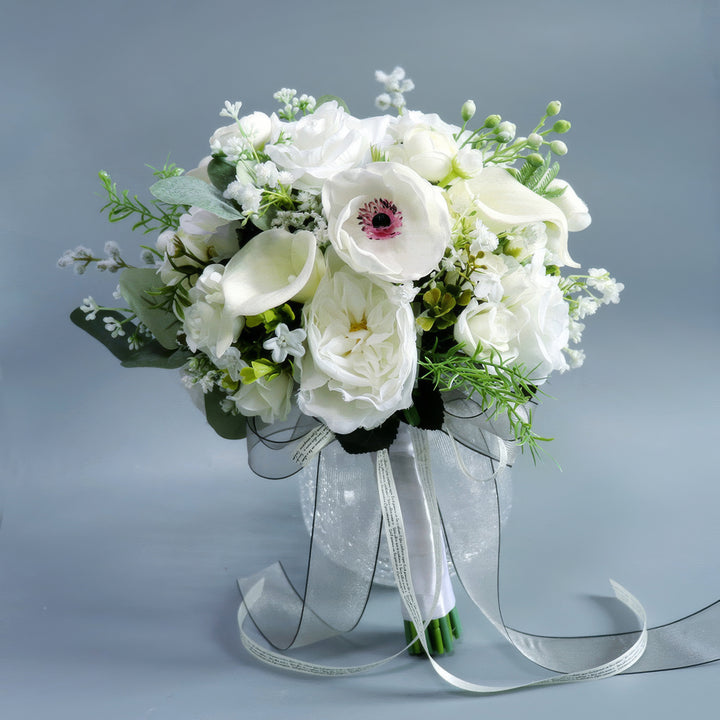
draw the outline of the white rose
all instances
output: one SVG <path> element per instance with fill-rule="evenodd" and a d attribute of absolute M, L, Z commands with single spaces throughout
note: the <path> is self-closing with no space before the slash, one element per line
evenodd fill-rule
<path fill-rule="evenodd" d="M 278 123 L 273 135 L 283 134 L 290 142 L 266 145 L 265 152 L 276 165 L 290 172 L 295 178 L 294 185 L 301 189 L 318 191 L 327 179 L 338 172 L 362 165 L 370 159 L 371 145 L 380 146 L 387 144 L 385 138 L 388 118 L 380 117 L 360 120 L 347 113 L 334 101 L 322 104 L 311 114 L 291 123 Z"/>
<path fill-rule="evenodd" d="M 546 274 L 542 261 L 542 254 L 538 253 L 530 264 L 519 267 L 502 278 L 505 291 L 504 303 L 516 318 L 516 334 L 509 342 L 510 351 L 531 375 L 534 382 L 541 383 L 555 370 L 563 371 L 568 368 L 563 352 L 569 341 L 569 319 L 568 306 L 559 287 L 558 278 Z"/>
<path fill-rule="evenodd" d="M 454 337 L 457 343 L 463 344 L 465 352 L 471 356 L 477 349 L 479 361 L 489 359 L 494 352 L 498 352 L 504 362 L 510 362 L 516 357 L 510 350 L 510 340 L 516 333 L 516 321 L 514 316 L 501 302 L 486 302 L 480 303 L 474 298 L 460 314 L 454 327 Z"/>
<path fill-rule="evenodd" d="M 159 252 L 163 253 L 164 259 L 159 268 L 160 277 L 166 285 L 174 285 L 186 278 L 186 274 L 175 269 L 175 265 L 180 266 L 201 267 L 202 264 L 227 259 L 237 252 L 239 246 L 237 232 L 240 222 L 229 223 L 210 212 L 196 207 L 191 207 L 188 213 L 181 215 L 178 229 L 164 231 L 158 238 L 156 245 Z"/>
<path fill-rule="evenodd" d="M 547 190 L 554 190 L 565 187 L 564 192 L 558 197 L 554 198 L 550 198 L 550 201 L 560 208 L 567 218 L 568 228 L 572 232 L 577 232 L 585 229 L 591 224 L 591 218 L 586 203 L 580 199 L 571 186 L 566 181 L 556 178 L 549 183 Z"/>
<path fill-rule="evenodd" d="M 284 372 L 270 380 L 262 378 L 247 384 L 241 384 L 237 391 L 229 397 L 241 414 L 248 417 L 259 416 L 263 422 L 270 424 L 286 419 L 292 407 L 293 380 L 289 373 Z M 248 366 L 244 362 L 242 366 Z"/>
<path fill-rule="evenodd" d="M 442 191 L 425 180 L 408 167 L 393 162 L 381 162 L 336 174 L 324 185 L 322 196 L 324 213 L 328 220 L 328 232 L 330 240 L 338 255 L 357 272 L 364 273 L 392 282 L 416 280 L 426 275 L 438 266 L 450 241 L 450 216 Z"/>
<path fill-rule="evenodd" d="M 360 428 L 370 429 L 379 426 L 395 412 L 411 406 L 417 359 L 415 324 L 412 309 L 395 287 L 386 283 L 374 282 L 344 266 L 322 279 L 311 302 L 305 306 L 303 317 L 307 336 L 308 352 L 297 360 L 300 371 L 300 390 L 297 403 L 303 413 L 320 418 L 334 432 L 344 434 Z"/>
<path fill-rule="evenodd" d="M 315 236 L 310 231 L 300 231 L 293 233 L 279 228 L 262 232 L 252 238 L 228 263 L 223 278 L 223 286 L 226 310 L 231 315 L 257 315 L 292 300 L 303 303 L 311 298 L 324 271 L 325 266 L 322 254 L 317 247 Z"/>
<path fill-rule="evenodd" d="M 222 289 L 222 280 L 225 267 L 216 263 L 206 267 L 195 285 L 189 292 L 191 304 L 184 310 L 183 329 L 186 335 L 186 342 L 191 351 L 195 352 L 199 350 L 213 357 L 221 357 L 233 342 L 237 340 L 245 322 L 242 317 L 228 315 L 224 310 L 224 297 Z"/>
<path fill-rule="evenodd" d="M 483 223 L 495 234 L 507 232 L 519 227 L 542 221 L 546 225 L 547 247 L 552 262 L 558 265 L 580 267 L 571 258 L 567 250 L 568 233 L 568 224 L 565 214 L 557 205 L 542 197 L 523 185 L 509 174 L 503 167 L 485 167 L 480 173 L 468 179 L 458 181 L 448 191 L 448 196 L 452 209 L 459 214 L 466 214 L 474 210 Z"/>

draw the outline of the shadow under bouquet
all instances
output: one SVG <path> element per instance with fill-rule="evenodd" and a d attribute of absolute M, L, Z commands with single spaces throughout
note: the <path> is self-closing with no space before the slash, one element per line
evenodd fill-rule
<path fill-rule="evenodd" d="M 83 272 L 88 266 L 119 273 L 118 307 L 101 306 L 90 296 L 70 317 L 130 367 L 181 368 L 182 381 L 199 400 L 210 424 L 222 437 L 247 440 L 251 467 L 261 475 L 284 478 L 304 468 L 312 474 L 312 550 L 304 592 L 295 592 L 278 565 L 242 581 L 241 631 L 249 615 L 269 645 L 263 648 L 243 632 L 243 642 L 257 657 L 283 667 L 330 674 L 280 652 L 352 629 L 362 615 L 375 572 L 383 531 L 402 605 L 408 650 L 417 655 L 449 653 L 460 632 L 448 560 L 477 604 L 499 628 L 503 624 L 486 583 L 494 564 L 478 568 L 478 527 L 497 527 L 497 484 L 519 447 L 536 454 L 543 439 L 534 430 L 532 409 L 549 375 L 581 365 L 583 320 L 603 304 L 618 302 L 621 286 L 602 268 L 580 273 L 568 249 L 568 236 L 591 223 L 586 205 L 557 173 L 570 123 L 559 118 L 560 102 L 550 102 L 535 129 L 519 137 L 514 124 L 492 114 L 477 122 L 474 102 L 464 102 L 456 125 L 406 106 L 405 94 L 414 87 L 401 68 L 375 75 L 385 88 L 375 103 L 385 114 L 357 119 L 337 97 L 314 98 L 285 88 L 275 94 L 279 112 L 241 114 L 241 102 L 227 102 L 220 113 L 227 121 L 211 135 L 210 154 L 188 173 L 170 164 L 157 171 L 150 202 L 120 191 L 107 173 L 100 173 L 109 221 L 132 219 L 133 229 L 157 235 L 134 267 L 111 242 L 101 258 L 84 246 L 66 252 L 58 263 Z"/>

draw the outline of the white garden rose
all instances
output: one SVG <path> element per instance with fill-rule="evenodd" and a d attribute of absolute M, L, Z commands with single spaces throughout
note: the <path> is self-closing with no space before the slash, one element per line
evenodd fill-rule
<path fill-rule="evenodd" d="M 260 378 L 251 383 L 241 383 L 237 391 L 228 397 L 241 414 L 248 417 L 259 416 L 263 422 L 270 424 L 286 419 L 292 406 L 293 379 L 289 373 L 284 372 L 271 379 Z"/>
<path fill-rule="evenodd" d="M 458 181 L 450 187 L 447 194 L 452 210 L 462 216 L 473 211 L 494 234 L 504 233 L 541 221 L 546 227 L 546 245 L 550 262 L 559 266 L 579 267 L 568 254 L 568 222 L 565 214 L 557 205 L 524 186 L 501 167 L 485 167 L 482 171 L 470 178 Z"/>
<path fill-rule="evenodd" d="M 569 341 L 569 317 L 568 306 L 559 287 L 559 277 L 547 275 L 542 260 L 542 253 L 538 253 L 529 264 L 520 266 L 503 277 L 505 293 L 503 302 L 515 318 L 516 335 L 508 341 L 510 353 L 531 375 L 533 381 L 540 384 L 554 371 L 563 371 L 569 368 L 563 352 Z"/>
<path fill-rule="evenodd" d="M 311 114 L 289 123 L 277 123 L 273 133 L 275 142 L 265 146 L 265 152 L 277 166 L 291 173 L 295 177 L 294 186 L 306 190 L 319 191 L 325 181 L 338 172 L 362 165 L 370 159 L 371 146 L 387 146 L 386 130 L 389 118 L 382 116 L 360 120 L 349 114 L 333 100 L 321 105 Z M 277 143 L 280 132 L 289 142 Z"/>
<path fill-rule="evenodd" d="M 189 292 L 190 306 L 184 309 L 183 326 L 187 344 L 192 352 L 201 351 L 212 357 L 221 357 L 238 337 L 244 326 L 244 318 L 230 315 L 225 312 L 222 282 L 225 266 L 218 264 L 213 264 L 206 267 L 195 285 Z"/>
<path fill-rule="evenodd" d="M 303 316 L 307 337 L 308 352 L 296 361 L 300 371 L 300 387 L 298 405 L 303 413 L 320 418 L 333 432 L 345 434 L 360 428 L 371 429 L 380 425 L 394 413 L 411 405 L 417 360 L 415 325 L 412 309 L 395 287 L 387 283 L 375 282 L 341 265 L 323 278 L 311 302 L 305 306 Z"/>
<path fill-rule="evenodd" d="M 323 208 L 328 221 L 328 236 L 339 257 L 357 271 L 385 280 L 398 283 L 420 279 L 438 266 L 450 241 L 450 215 L 441 190 L 428 182 L 411 169 L 401 164 L 390 162 L 379 162 L 336 174 L 325 184 L 322 194 Z"/>
<path fill-rule="evenodd" d="M 230 315 L 257 315 L 292 300 L 303 303 L 307 302 L 312 296 L 325 268 L 323 256 L 317 247 L 315 236 L 310 231 L 299 231 L 294 233 L 278 228 L 262 232 L 252 238 L 228 263 L 223 278 L 223 287 L 226 309 Z"/>
<path fill-rule="evenodd" d="M 512 312 L 500 302 L 479 302 L 474 298 L 460 314 L 453 328 L 455 341 L 463 346 L 464 351 L 470 355 L 478 351 L 477 359 L 481 361 L 489 359 L 494 353 L 499 353 L 502 361 L 508 363 L 515 359 L 516 355 L 510 350 L 510 341 L 516 334 L 516 319 Z"/>
<path fill-rule="evenodd" d="M 577 232 L 585 229 L 591 224 L 591 218 L 586 203 L 580 199 L 571 186 L 566 181 L 556 178 L 551 181 L 548 186 L 547 190 L 553 190 L 564 188 L 564 192 L 559 196 L 555 198 L 550 198 L 550 201 L 560 208 L 567 218 L 568 228 L 570 232 Z"/>
<path fill-rule="evenodd" d="M 165 231 L 157 238 L 156 247 L 165 257 L 158 270 L 161 279 L 167 285 L 174 285 L 186 278 L 186 274 L 175 269 L 174 265 L 183 266 L 200 267 L 206 263 L 227 259 L 237 252 L 239 246 L 237 231 L 240 227 L 240 222 L 229 222 L 208 211 L 192 206 L 187 213 L 181 216 L 178 229 Z"/>

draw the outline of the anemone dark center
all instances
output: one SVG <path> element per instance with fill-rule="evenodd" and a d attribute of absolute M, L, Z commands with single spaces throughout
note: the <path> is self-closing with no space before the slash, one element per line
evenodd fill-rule
<path fill-rule="evenodd" d="M 389 215 L 385 213 L 381 212 L 374 215 L 372 219 L 372 226 L 375 228 L 388 227 L 391 223 L 391 219 Z"/>

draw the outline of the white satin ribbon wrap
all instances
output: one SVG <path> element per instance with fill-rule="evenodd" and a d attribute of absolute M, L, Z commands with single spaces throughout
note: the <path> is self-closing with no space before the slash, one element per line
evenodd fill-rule
<path fill-rule="evenodd" d="M 529 634 L 505 626 L 499 600 L 500 495 L 503 473 L 516 452 L 509 429 L 487 420 L 474 404 L 459 398 L 446 404 L 446 432 L 412 430 L 397 441 L 399 445 L 375 454 L 349 455 L 322 429 L 294 426 L 258 432 L 258 439 L 250 443 L 252 468 L 270 464 L 253 457 L 252 449 L 276 450 L 303 437 L 303 459 L 314 459 L 306 472 L 316 473 L 315 509 L 304 592 L 297 592 L 278 563 L 255 575 L 237 581 L 243 598 L 238 614 L 242 644 L 257 658 L 274 666 L 310 674 L 338 676 L 365 672 L 383 665 L 404 652 L 405 646 L 393 655 L 368 664 L 343 667 L 329 666 L 293 658 L 284 651 L 350 631 L 360 621 L 369 595 L 382 529 L 388 542 L 393 568 L 404 607 L 403 614 L 419 628 L 429 621 L 428 609 L 448 600 L 442 596 L 443 576 L 447 569 L 443 548 L 443 533 L 460 582 L 477 607 L 509 642 L 534 663 L 557 674 L 535 682 L 498 686 L 480 685 L 449 673 L 433 658 L 429 659 L 437 674 L 454 687 L 482 695 L 532 686 L 572 682 L 607 677 L 620 673 L 660 670 L 712 661 L 720 658 L 720 602 L 674 624 L 648 630 L 643 607 L 625 588 L 611 581 L 616 598 L 630 608 L 639 621 L 637 631 L 612 635 L 557 638 Z M 413 583 L 407 531 L 402 518 L 401 488 L 409 473 L 420 486 L 429 522 L 431 582 L 418 589 Z M 283 459 L 281 468 L 263 473 L 266 477 L 285 477 L 300 469 L 297 458 Z M 266 642 L 254 640 L 245 628 L 249 617 Z M 480 527 L 495 527 L 495 533 L 479 532 Z M 423 631 L 417 639 L 427 649 Z M 442 478 L 436 488 L 433 477 Z"/>

